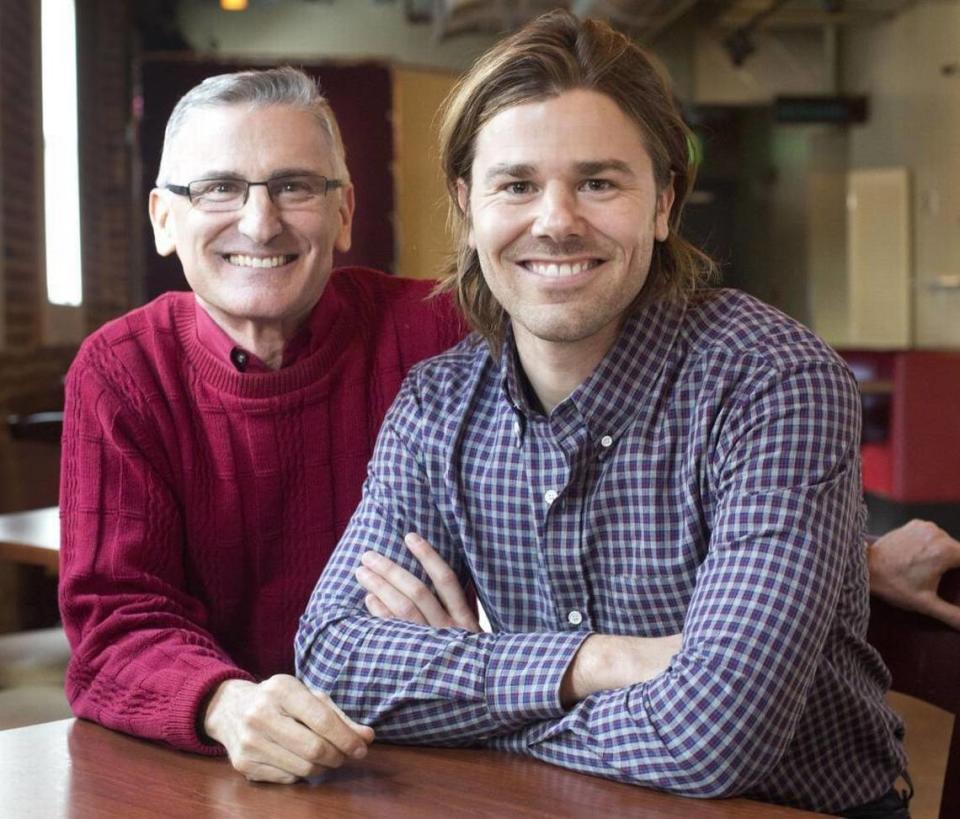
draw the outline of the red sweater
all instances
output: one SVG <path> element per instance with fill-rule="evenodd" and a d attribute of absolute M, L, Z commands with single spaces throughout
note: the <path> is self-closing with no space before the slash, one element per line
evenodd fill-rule
<path fill-rule="evenodd" d="M 197 734 L 200 709 L 213 689 L 226 678 L 260 679 L 293 669 L 293 640 L 299 617 L 316 581 L 356 505 L 379 425 L 409 366 L 454 344 L 463 332 L 448 301 L 424 301 L 431 284 L 391 278 L 363 269 L 343 269 L 333 275 L 319 305 L 330 331 L 311 337 L 311 352 L 289 367 L 265 374 L 240 373 L 198 342 L 193 294 L 169 293 L 98 330 L 83 344 L 68 374 L 60 500 L 62 524 L 60 607 L 73 650 L 65 690 L 76 714 L 117 729 L 204 754 L 223 752 Z"/>

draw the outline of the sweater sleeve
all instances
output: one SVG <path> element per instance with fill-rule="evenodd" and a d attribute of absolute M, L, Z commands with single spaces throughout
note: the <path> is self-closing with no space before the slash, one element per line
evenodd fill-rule
<path fill-rule="evenodd" d="M 138 413 L 134 386 L 99 365 L 89 346 L 81 352 L 67 377 L 60 494 L 61 536 L 60 610 L 73 653 L 67 670 L 66 693 L 76 715 L 128 733 L 165 742 L 176 748 L 212 755 L 223 753 L 222 747 L 201 736 L 200 711 L 218 683 L 230 678 L 253 679 L 234 664 L 208 631 L 208 611 L 189 589 L 185 534 L 179 503 L 164 465 L 169 464 L 156 425 Z"/>

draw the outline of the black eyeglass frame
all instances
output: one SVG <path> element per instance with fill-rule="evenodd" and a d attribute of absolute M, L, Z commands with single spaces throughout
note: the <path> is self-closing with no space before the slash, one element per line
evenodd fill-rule
<path fill-rule="evenodd" d="M 294 179 L 306 177 L 322 181 L 322 194 L 324 198 L 329 191 L 343 187 L 344 183 L 342 179 L 325 177 L 321 175 L 303 174 L 292 174 L 261 181 L 250 181 L 241 178 L 225 177 L 212 177 L 203 179 L 193 180 L 184 186 L 170 183 L 164 184 L 162 188 L 175 194 L 188 198 L 192 206 L 196 206 L 195 199 L 190 193 L 190 187 L 196 183 L 205 182 L 227 181 L 245 185 L 242 200 L 238 206 L 224 209 L 212 209 L 206 212 L 231 212 L 242 209 L 248 201 L 250 188 L 254 186 L 265 186 L 271 201 L 276 205 L 274 197 L 270 192 L 270 185 L 289 179 Z"/>

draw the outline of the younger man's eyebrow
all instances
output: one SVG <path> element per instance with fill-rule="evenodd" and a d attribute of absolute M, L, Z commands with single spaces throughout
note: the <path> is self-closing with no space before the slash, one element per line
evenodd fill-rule
<path fill-rule="evenodd" d="M 610 158 L 597 160 L 587 160 L 574 163 L 574 169 L 579 176 L 593 176 L 608 172 L 615 172 L 629 176 L 635 176 L 633 168 L 623 160 Z M 499 163 L 490 167 L 485 174 L 485 181 L 489 182 L 500 177 L 524 178 L 535 174 L 535 165 L 527 163 Z"/>
<path fill-rule="evenodd" d="M 500 163 L 489 167 L 483 179 L 487 182 L 499 177 L 506 176 L 520 178 L 531 176 L 535 170 L 533 165 L 524 163 Z"/>
<path fill-rule="evenodd" d="M 618 159 L 604 159 L 579 162 L 575 165 L 578 174 L 582 176 L 593 176 L 612 171 L 626 175 L 633 176 L 634 172 L 630 165 L 623 161 Z"/>

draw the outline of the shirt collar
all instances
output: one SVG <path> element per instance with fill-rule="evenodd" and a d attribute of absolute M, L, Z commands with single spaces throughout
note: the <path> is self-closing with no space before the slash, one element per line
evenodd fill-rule
<path fill-rule="evenodd" d="M 626 320 L 614 345 L 591 375 L 566 399 L 557 406 L 551 416 L 563 416 L 572 404 L 587 425 L 591 439 L 598 443 L 609 436 L 615 441 L 628 425 L 636 422 L 639 414 L 654 411 L 648 396 L 657 395 L 657 387 L 668 361 L 686 308 L 671 302 L 658 301 L 642 307 Z M 503 389 L 508 401 L 518 413 L 528 417 L 542 414 L 529 394 L 530 389 L 520 366 L 512 328 L 508 326 L 500 361 Z M 607 449 L 612 444 L 607 440 L 603 445 Z"/>
<path fill-rule="evenodd" d="M 266 373 L 272 371 L 260 358 L 239 346 L 195 299 L 196 330 L 198 342 L 218 358 L 236 369 L 246 373 Z M 335 307 L 336 299 L 331 287 L 326 289 L 331 293 L 326 293 L 319 299 L 301 328 L 285 345 L 282 358 L 281 369 L 293 365 L 311 353 L 324 335 L 323 328 L 329 326 Z"/>

